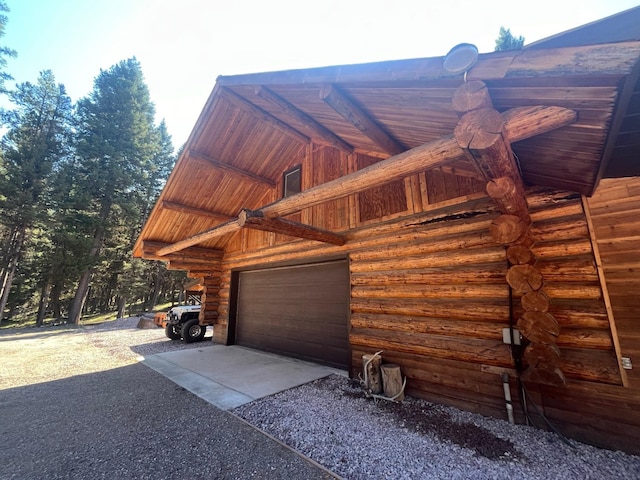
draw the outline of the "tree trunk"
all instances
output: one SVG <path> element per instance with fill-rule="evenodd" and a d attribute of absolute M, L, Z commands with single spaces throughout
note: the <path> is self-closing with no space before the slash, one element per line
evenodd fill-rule
<path fill-rule="evenodd" d="M 62 290 L 62 285 L 59 283 L 54 284 L 50 294 L 51 298 L 50 303 L 52 311 L 53 317 L 57 319 L 62 316 L 60 297 Z"/>
<path fill-rule="evenodd" d="M 93 271 L 93 262 L 99 255 L 105 231 L 104 227 L 110 214 L 112 204 L 108 195 L 101 207 L 98 226 L 95 232 L 93 242 L 89 254 L 89 267 L 81 274 L 77 289 L 69 309 L 69 322 L 73 324 L 78 324 L 81 318 L 83 309 L 87 296 Z"/>
<path fill-rule="evenodd" d="M 15 274 L 24 243 L 25 235 L 25 228 L 22 227 L 17 228 L 12 236 L 11 242 L 8 251 L 8 262 L 2 282 L 0 297 L 0 326 L 2 321 Z"/>
<path fill-rule="evenodd" d="M 161 288 L 163 278 L 161 269 L 158 269 L 156 275 L 154 289 L 152 294 L 147 304 L 147 308 L 144 310 L 153 310 L 158 301 L 159 296 Z"/>
<path fill-rule="evenodd" d="M 36 321 L 36 326 L 41 326 L 45 317 L 46 312 L 46 308 L 49 302 L 48 301 L 51 291 L 51 281 L 46 281 L 42 288 L 38 311 Z"/>
<path fill-rule="evenodd" d="M 92 274 L 91 268 L 82 274 L 79 281 L 75 295 L 70 306 L 68 315 L 69 323 L 78 324 L 81 318 L 83 309 L 89 290 L 90 281 Z"/>
<path fill-rule="evenodd" d="M 117 318 L 124 318 L 125 314 L 126 298 L 123 296 L 119 296 L 117 299 Z"/>

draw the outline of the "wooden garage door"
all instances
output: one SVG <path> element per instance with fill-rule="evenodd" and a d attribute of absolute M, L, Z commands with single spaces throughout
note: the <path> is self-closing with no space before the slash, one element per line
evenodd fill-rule
<path fill-rule="evenodd" d="M 236 344 L 292 356 L 345 369 L 349 367 L 348 328 L 349 300 L 349 274 L 346 260 L 331 262 L 244 272 L 239 273 L 237 320 L 236 327 Z"/>

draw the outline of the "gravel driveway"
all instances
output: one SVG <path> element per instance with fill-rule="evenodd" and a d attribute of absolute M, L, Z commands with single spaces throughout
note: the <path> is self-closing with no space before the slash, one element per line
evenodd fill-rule
<path fill-rule="evenodd" d="M 64 328 L 14 329 L 0 333 L 0 357 L 3 363 L 0 381 L 0 479 L 7 479 L 227 479 L 271 478 L 286 479 L 325 479 L 333 477 L 324 471 L 235 417 L 205 402 L 138 362 L 138 356 L 183 348 L 202 348 L 204 344 L 186 345 L 166 339 L 161 329 L 142 330 L 134 328 L 138 319 L 112 321 L 101 326 L 72 329 Z"/>
<path fill-rule="evenodd" d="M 124 319 L 94 327 L 77 329 L 32 329 L 0 334 L 0 355 L 5 367 L 0 382 L 0 478 L 283 478 L 296 479 L 331 478 L 331 475 L 245 424 L 234 415 L 244 419 L 344 478 L 353 479 L 635 479 L 640 479 L 640 458 L 572 442 L 570 447 L 551 433 L 409 398 L 400 405 L 366 400 L 357 386 L 347 378 L 335 375 L 238 407 L 232 414 L 220 411 L 138 363 L 141 356 L 184 348 L 207 348 L 209 342 L 187 345 L 166 340 L 161 329 L 138 330 L 134 319 Z M 168 455 L 171 445 L 182 445 L 182 454 Z"/>

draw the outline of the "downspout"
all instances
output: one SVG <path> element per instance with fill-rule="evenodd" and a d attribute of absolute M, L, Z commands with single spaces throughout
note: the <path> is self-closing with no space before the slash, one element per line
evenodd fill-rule
<path fill-rule="evenodd" d="M 507 412 L 508 418 L 510 424 L 515 424 L 511 394 L 510 390 L 509 377 L 509 373 L 503 372 L 502 377 L 503 385 Z"/>

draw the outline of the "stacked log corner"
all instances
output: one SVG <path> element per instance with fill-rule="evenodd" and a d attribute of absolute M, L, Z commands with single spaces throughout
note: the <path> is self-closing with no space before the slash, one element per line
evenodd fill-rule
<path fill-rule="evenodd" d="M 201 298 L 201 308 L 199 316 L 199 323 L 202 325 L 209 325 L 214 326 L 214 342 L 216 337 L 215 332 L 215 326 L 219 315 L 218 310 L 220 303 L 220 297 L 221 277 L 220 273 L 213 273 L 203 278 L 203 284 L 204 288 Z"/>
<path fill-rule="evenodd" d="M 524 353 L 524 359 L 528 365 L 522 376 L 527 381 L 555 385 L 565 385 L 566 381 L 560 366 L 560 352 L 555 342 L 561 330 L 557 321 L 548 311 L 549 302 L 544 290 L 544 280 L 542 274 L 535 266 L 536 258 L 531 248 L 535 242 L 530 229 L 532 222 L 529 214 L 523 183 L 509 143 L 504 134 L 504 122 L 502 116 L 493 107 L 487 87 L 481 81 L 464 82 L 455 92 L 452 104 L 461 117 L 455 131 L 456 140 L 478 171 L 487 181 L 486 190 L 502 214 L 493 221 L 490 227 L 490 233 L 495 242 L 506 246 L 509 268 L 506 276 L 507 284 L 517 293 L 522 295 L 522 305 L 524 312 L 517 321 L 517 328 L 529 342 Z"/>

